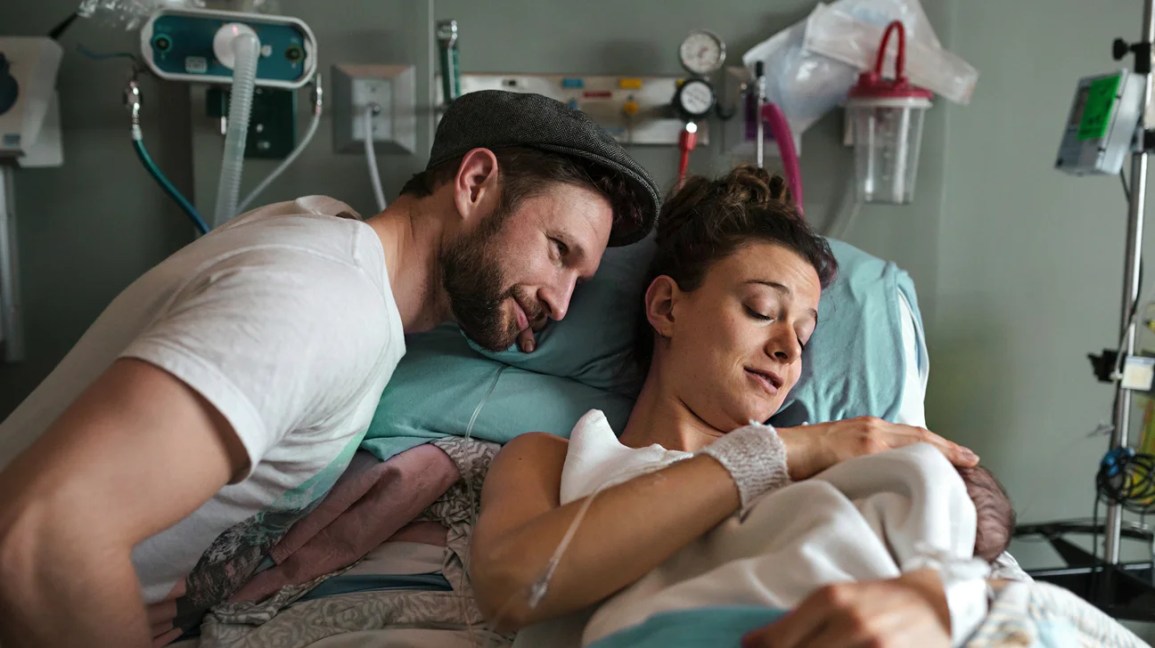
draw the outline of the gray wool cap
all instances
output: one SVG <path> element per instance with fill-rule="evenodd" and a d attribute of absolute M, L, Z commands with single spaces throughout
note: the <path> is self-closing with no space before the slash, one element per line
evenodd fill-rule
<path fill-rule="evenodd" d="M 624 222 L 615 213 L 609 246 L 628 245 L 646 236 L 654 226 L 660 205 L 658 186 L 641 165 L 634 160 L 618 142 L 584 113 L 570 108 L 558 101 L 538 94 L 488 90 L 464 94 L 453 101 L 444 114 L 436 132 L 427 169 L 457 158 L 476 148 L 528 147 L 582 158 L 620 174 L 628 181 L 639 207 L 641 222 Z"/>

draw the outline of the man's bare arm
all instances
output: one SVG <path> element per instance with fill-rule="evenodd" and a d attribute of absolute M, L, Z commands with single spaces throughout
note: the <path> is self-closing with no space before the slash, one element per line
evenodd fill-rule
<path fill-rule="evenodd" d="M 8 648 L 27 646 L 149 646 L 151 636 L 130 552 L 137 543 L 186 517 L 247 467 L 248 457 L 228 422 L 208 402 L 168 372 L 140 360 L 120 359 L 92 384 L 33 445 L 0 474 L 0 644 Z"/>

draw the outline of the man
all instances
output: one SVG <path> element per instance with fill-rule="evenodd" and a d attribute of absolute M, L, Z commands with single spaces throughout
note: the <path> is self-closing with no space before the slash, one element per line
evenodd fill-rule
<path fill-rule="evenodd" d="M 534 330 L 564 317 L 575 282 L 594 275 L 606 246 L 634 242 L 649 232 L 657 212 L 658 190 L 643 169 L 587 117 L 543 96 L 481 91 L 456 100 L 441 120 L 426 171 L 413 177 L 390 208 L 362 223 L 338 200 L 312 196 L 255 210 L 188 246 L 141 277 L 116 298 L 51 375 L 0 427 L 0 646 L 139 646 L 168 643 L 198 623 L 206 608 L 228 597 L 252 572 L 268 548 L 332 486 L 366 430 L 381 394 L 404 350 L 404 336 L 452 319 L 478 343 L 495 350 L 517 342 L 531 352 Z"/>

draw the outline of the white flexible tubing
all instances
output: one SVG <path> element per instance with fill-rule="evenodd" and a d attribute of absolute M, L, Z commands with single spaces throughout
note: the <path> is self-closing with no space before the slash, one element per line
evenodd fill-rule
<path fill-rule="evenodd" d="M 213 227 L 219 226 L 233 217 L 237 212 L 246 141 L 255 85 L 256 70 L 260 47 L 258 39 L 253 34 L 241 33 L 232 38 L 232 45 L 235 56 L 228 120 L 228 127 L 225 141 Z"/>
<path fill-rule="evenodd" d="M 372 121 L 374 114 L 381 109 L 373 103 L 365 107 L 364 116 L 365 131 L 364 136 L 364 149 L 369 171 L 370 181 L 373 189 L 378 211 L 384 211 L 387 205 L 382 187 L 377 164 L 373 138 Z"/>
<path fill-rule="evenodd" d="M 298 146 L 256 187 L 242 200 L 235 210 L 238 214 L 244 212 L 262 192 L 266 190 L 300 155 L 310 143 L 318 128 L 321 118 L 322 111 L 320 103 L 317 101 L 311 122 Z"/>

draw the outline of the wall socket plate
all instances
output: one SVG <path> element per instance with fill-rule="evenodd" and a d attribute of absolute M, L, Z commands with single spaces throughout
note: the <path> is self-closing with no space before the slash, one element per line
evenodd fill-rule
<path fill-rule="evenodd" d="M 392 139 L 392 99 L 393 91 L 391 81 L 383 78 L 352 78 L 351 83 L 352 137 L 355 141 L 363 141 L 367 129 L 366 118 L 375 142 L 385 142 Z M 365 109 L 374 106 L 380 107 L 375 113 L 366 116 Z"/>
<path fill-rule="evenodd" d="M 337 153 L 357 153 L 363 151 L 366 132 L 372 132 L 376 153 L 416 153 L 416 94 L 414 65 L 338 64 L 333 66 L 332 81 L 333 147 Z M 366 108 L 374 104 L 380 109 L 366 120 Z"/>

